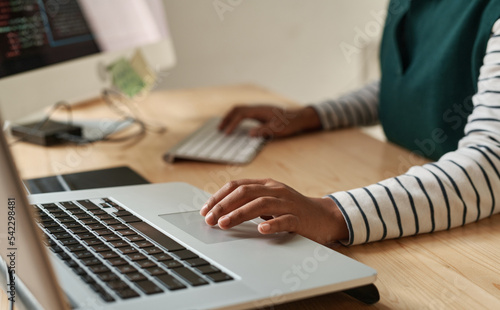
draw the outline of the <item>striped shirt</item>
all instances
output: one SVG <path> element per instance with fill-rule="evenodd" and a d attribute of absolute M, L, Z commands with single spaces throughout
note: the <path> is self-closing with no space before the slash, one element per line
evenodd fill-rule
<path fill-rule="evenodd" d="M 334 193 L 328 196 L 333 199 L 343 214 L 349 230 L 349 239 L 342 242 L 350 245 L 444 230 L 480 220 L 500 211 L 500 19 L 494 24 L 478 80 L 478 91 L 473 98 L 474 107 L 465 127 L 465 135 L 459 142 L 457 150 L 445 154 L 436 162 L 410 168 L 405 174 L 361 188 Z M 350 126 L 374 124 L 378 119 L 378 106 L 379 82 L 374 82 L 359 90 L 335 100 L 326 101 L 313 106 L 320 117 L 323 128 L 327 130 Z"/>

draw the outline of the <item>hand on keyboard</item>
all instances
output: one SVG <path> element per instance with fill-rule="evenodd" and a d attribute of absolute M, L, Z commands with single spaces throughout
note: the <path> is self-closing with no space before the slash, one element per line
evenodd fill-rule
<path fill-rule="evenodd" d="M 219 129 L 227 134 L 232 133 L 244 119 L 255 119 L 263 124 L 252 129 L 249 134 L 254 137 L 261 137 L 270 138 L 291 136 L 305 131 L 321 129 L 321 125 L 319 117 L 313 108 L 309 107 L 293 109 L 286 109 L 268 105 L 258 105 L 254 106 L 238 106 L 232 109 L 223 119 L 219 125 Z"/>

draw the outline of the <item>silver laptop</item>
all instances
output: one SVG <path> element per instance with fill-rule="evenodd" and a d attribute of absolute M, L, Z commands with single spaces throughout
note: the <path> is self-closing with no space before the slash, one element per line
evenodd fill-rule
<path fill-rule="evenodd" d="M 153 184 L 26 196 L 3 134 L 0 138 L 1 229 L 2 275 L 5 293 L 18 309 L 237 309 L 258 308 L 330 292 L 347 290 L 352 296 L 365 298 L 365 302 L 377 302 L 378 293 L 372 284 L 376 278 L 375 270 L 296 234 L 259 235 L 254 222 L 250 221 L 227 231 L 207 226 L 198 211 L 209 195 L 195 187 L 182 183 Z"/>

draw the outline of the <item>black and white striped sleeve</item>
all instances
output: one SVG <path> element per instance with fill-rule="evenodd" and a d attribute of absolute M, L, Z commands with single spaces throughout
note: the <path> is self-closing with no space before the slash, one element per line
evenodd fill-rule
<path fill-rule="evenodd" d="M 343 96 L 337 99 L 324 101 L 318 104 L 312 106 L 319 115 L 323 129 L 328 130 L 345 127 L 371 125 L 378 121 L 379 86 L 380 82 L 376 81 L 366 85 L 362 88 L 358 90 Z"/>
<path fill-rule="evenodd" d="M 500 20 L 494 24 L 492 35 L 489 40 L 486 53 L 478 82 L 478 91 L 473 98 L 474 107 L 465 128 L 465 136 L 460 141 L 457 150 L 444 155 L 437 162 L 413 167 L 405 174 L 366 187 L 344 192 L 339 192 L 329 195 L 337 204 L 341 210 L 347 223 L 350 233 L 349 240 L 344 242 L 349 245 L 449 229 L 486 218 L 500 211 L 500 52 Z"/>

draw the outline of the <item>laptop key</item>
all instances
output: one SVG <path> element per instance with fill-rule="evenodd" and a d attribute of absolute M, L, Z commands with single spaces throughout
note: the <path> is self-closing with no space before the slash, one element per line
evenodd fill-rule
<path fill-rule="evenodd" d="M 216 273 L 211 273 L 206 275 L 209 279 L 215 282 L 219 282 L 228 281 L 233 279 L 232 277 L 223 272 L 220 272 Z"/>
<path fill-rule="evenodd" d="M 138 253 L 138 250 L 135 248 L 131 246 L 127 246 L 129 247 L 122 247 L 117 249 L 122 253 L 127 255 L 129 254 L 133 254 Z"/>
<path fill-rule="evenodd" d="M 129 254 L 128 256 L 131 260 L 135 262 L 137 261 L 146 260 L 147 258 L 146 256 L 140 253 L 131 253 L 133 254 Z"/>
<path fill-rule="evenodd" d="M 77 202 L 82 205 L 82 206 L 88 210 L 96 210 L 100 209 L 99 207 L 89 200 L 78 200 Z"/>
<path fill-rule="evenodd" d="M 147 279 L 144 275 L 138 272 L 134 273 L 126 274 L 126 276 L 129 280 L 133 282 L 145 280 Z"/>
<path fill-rule="evenodd" d="M 110 288 L 116 291 L 119 290 L 130 289 L 129 285 L 123 281 L 121 280 L 114 280 L 116 281 L 111 281 L 106 283 Z"/>
<path fill-rule="evenodd" d="M 131 289 L 124 289 L 122 290 L 116 290 L 116 293 L 119 297 L 123 299 L 127 299 L 137 297 L 140 295 L 138 293 Z"/>
<path fill-rule="evenodd" d="M 110 271 L 108 272 L 107 272 L 96 274 L 102 281 L 106 282 L 118 280 L 120 278 L 117 275 Z"/>
<path fill-rule="evenodd" d="M 150 267 L 145 269 L 150 275 L 155 276 L 161 275 L 166 273 L 167 272 L 163 269 L 159 267 Z"/>
<path fill-rule="evenodd" d="M 144 249 L 149 255 L 158 254 L 165 253 L 160 248 L 156 247 L 153 247 L 149 248 L 144 248 Z"/>
<path fill-rule="evenodd" d="M 138 261 L 136 262 L 141 268 L 145 268 L 154 267 L 158 265 L 150 260 L 143 260 L 142 261 Z"/>
<path fill-rule="evenodd" d="M 196 286 L 205 285 L 209 283 L 206 281 L 198 275 L 189 269 L 185 267 L 180 268 L 171 269 L 175 274 L 179 276 L 191 285 Z"/>
<path fill-rule="evenodd" d="M 126 230 L 130 228 L 126 225 L 121 223 L 120 224 L 108 225 L 113 229 L 117 231 L 124 230 Z"/>
<path fill-rule="evenodd" d="M 163 284 L 170 290 L 174 290 L 183 289 L 187 287 L 184 285 L 178 280 L 169 274 L 166 273 L 155 277 L 155 278 Z"/>
<path fill-rule="evenodd" d="M 121 220 L 126 223 L 130 223 L 141 222 L 143 221 L 139 218 L 133 215 L 130 215 L 126 216 L 120 217 Z"/>
<path fill-rule="evenodd" d="M 94 257 L 95 258 L 90 258 L 82 259 L 81 261 L 84 265 L 88 266 L 99 265 L 103 263 L 98 259 Z"/>
<path fill-rule="evenodd" d="M 185 264 L 186 263 L 191 267 L 196 267 L 210 264 L 205 260 L 201 258 L 193 258 L 195 259 L 191 259 L 185 260 Z"/>
<path fill-rule="evenodd" d="M 142 291 L 148 295 L 155 294 L 163 292 L 163 290 L 155 284 L 152 282 L 148 280 L 145 280 L 141 281 L 134 282 Z"/>
<path fill-rule="evenodd" d="M 109 242 L 109 244 L 116 248 L 127 247 L 131 246 L 130 245 L 128 242 L 121 240 L 117 240 Z"/>
<path fill-rule="evenodd" d="M 119 257 L 119 255 L 112 251 L 107 251 L 105 252 L 100 252 L 99 255 L 103 258 L 108 260 L 109 259 Z"/>
<path fill-rule="evenodd" d="M 173 258 L 169 255 L 165 253 L 156 253 L 158 254 L 153 254 L 153 257 L 157 259 L 155 260 L 162 261 L 172 260 Z"/>
<path fill-rule="evenodd" d="M 94 266 L 90 266 L 89 268 L 92 272 L 97 274 L 100 273 L 109 273 L 110 271 L 110 270 L 107 266 L 103 265 L 96 265 Z"/>
<path fill-rule="evenodd" d="M 108 261 L 111 265 L 115 267 L 118 266 L 123 265 L 127 265 L 128 263 L 127 261 L 122 258 L 111 258 L 113 259 L 108 259 Z"/>
<path fill-rule="evenodd" d="M 171 254 L 177 257 L 182 260 L 190 259 L 194 258 L 198 258 L 198 255 L 186 249 L 185 250 L 175 251 L 177 252 L 172 252 Z"/>
<path fill-rule="evenodd" d="M 138 270 L 134 267 L 130 265 L 122 265 L 115 268 L 118 270 L 123 274 L 136 273 L 137 271 Z"/>
<path fill-rule="evenodd" d="M 164 261 L 160 262 L 163 266 L 169 269 L 178 268 L 185 266 L 179 262 L 174 260 L 169 260 L 171 261 Z"/>

